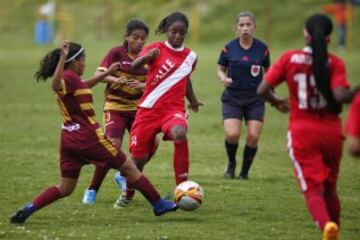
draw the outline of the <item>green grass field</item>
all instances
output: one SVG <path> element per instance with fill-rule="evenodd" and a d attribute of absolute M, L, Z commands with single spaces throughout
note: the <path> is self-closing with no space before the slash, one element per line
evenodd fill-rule
<path fill-rule="evenodd" d="M 31 46 L 1 46 L 0 57 L 0 70 L 1 74 L 0 89 L 0 162 L 0 239 L 179 239 L 290 239 L 321 239 L 321 234 L 311 219 L 306 209 L 302 195 L 293 175 L 291 162 L 286 152 L 285 138 L 288 116 L 278 113 L 268 105 L 264 129 L 261 138 L 259 151 L 252 169 L 250 181 L 226 180 L 221 176 L 226 162 L 224 150 L 219 98 L 222 88 L 216 77 L 216 60 L 223 43 L 218 45 L 204 46 L 193 46 L 199 56 L 198 68 L 193 76 L 193 84 L 198 97 L 205 105 L 198 114 L 191 114 L 189 134 L 191 155 L 190 179 L 199 183 L 205 188 L 205 198 L 201 208 L 193 212 L 178 211 L 161 217 L 155 217 L 145 200 L 139 193 L 130 208 L 119 210 L 112 209 L 119 192 L 112 180 L 114 171 L 110 172 L 99 193 L 96 204 L 92 207 L 84 206 L 81 201 L 84 189 L 89 185 L 93 166 L 84 166 L 76 191 L 69 197 L 59 201 L 32 216 L 24 226 L 9 225 L 9 216 L 19 207 L 30 200 L 47 186 L 58 183 L 59 175 L 58 158 L 60 119 L 55 99 L 48 83 L 36 83 L 32 76 L 36 70 L 40 59 L 49 48 Z M 343 158 L 338 190 L 342 201 L 342 222 L 341 239 L 355 240 L 360 238 L 360 160 L 351 159 L 346 152 Z M 172 169 L 172 143 L 162 142 L 156 155 L 146 168 L 145 172 L 164 196 L 175 187 Z M 87 67 L 84 78 L 91 76 L 101 58 L 114 43 L 107 43 L 99 45 L 85 45 L 87 52 Z M 355 83 L 360 75 L 357 51 L 350 51 L 342 55 L 346 60 L 350 80 Z M 102 94 L 105 85 L 99 84 L 93 91 L 98 120 L 101 120 Z M 284 49 L 274 48 L 272 52 L 273 60 Z M 244 143 L 243 134 L 237 159 L 240 160 Z"/>

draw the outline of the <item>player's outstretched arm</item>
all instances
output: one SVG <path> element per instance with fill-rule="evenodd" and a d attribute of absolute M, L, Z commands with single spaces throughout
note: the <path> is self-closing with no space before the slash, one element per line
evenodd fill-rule
<path fill-rule="evenodd" d="M 120 67 L 120 62 L 116 62 L 112 64 L 107 70 L 96 75 L 87 80 L 83 81 L 86 82 L 89 88 L 92 88 L 94 86 L 103 79 L 108 76 L 115 73 Z"/>
<path fill-rule="evenodd" d="M 154 60 L 160 53 L 159 49 L 155 48 L 148 50 L 147 55 L 141 56 L 137 58 L 133 61 L 132 66 L 133 69 L 137 69 L 139 68 L 149 61 Z"/>
<path fill-rule="evenodd" d="M 257 90 L 257 94 L 262 97 L 263 97 L 265 101 L 267 101 L 278 110 L 281 112 L 285 113 L 289 112 L 289 104 L 288 99 L 282 98 L 276 95 L 271 85 L 264 80 L 262 80 L 262 81 L 258 87 Z"/>

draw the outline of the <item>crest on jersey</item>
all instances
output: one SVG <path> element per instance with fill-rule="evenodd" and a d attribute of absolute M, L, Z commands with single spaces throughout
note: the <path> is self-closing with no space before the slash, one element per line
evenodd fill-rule
<path fill-rule="evenodd" d="M 261 66 L 259 65 L 252 65 L 251 68 L 251 75 L 254 77 L 258 76 L 260 72 L 261 68 Z"/>

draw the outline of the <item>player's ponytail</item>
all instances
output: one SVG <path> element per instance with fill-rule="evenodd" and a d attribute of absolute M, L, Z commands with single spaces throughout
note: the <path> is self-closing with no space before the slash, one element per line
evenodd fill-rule
<path fill-rule="evenodd" d="M 309 35 L 310 45 L 312 49 L 312 54 L 313 62 L 312 64 L 316 85 L 321 94 L 326 98 L 327 104 L 328 109 L 335 113 L 339 113 L 341 110 L 341 105 L 337 103 L 332 92 L 330 85 L 330 79 L 328 65 L 328 53 L 327 46 L 328 40 L 333 28 L 333 25 L 331 19 L 325 15 L 321 14 L 317 14 L 310 16 L 306 22 L 305 27 Z"/>
<path fill-rule="evenodd" d="M 188 19 L 186 15 L 180 12 L 174 12 L 172 13 L 160 21 L 160 22 L 156 31 L 156 34 L 159 34 L 166 33 L 166 32 L 171 25 L 177 21 L 181 21 L 185 24 L 186 30 L 188 30 L 189 24 L 189 23 Z"/>
<path fill-rule="evenodd" d="M 47 53 L 43 59 L 41 60 L 39 69 L 38 70 L 34 75 L 35 79 L 38 81 L 43 80 L 44 82 L 45 80 L 53 75 L 56 69 L 58 62 L 60 58 L 61 51 L 60 47 L 55 49 Z M 67 58 L 65 62 L 65 69 L 68 67 L 73 60 L 77 60 L 82 56 L 84 55 L 84 50 L 81 46 L 80 44 L 75 43 L 71 42 L 69 48 L 69 52 Z"/>

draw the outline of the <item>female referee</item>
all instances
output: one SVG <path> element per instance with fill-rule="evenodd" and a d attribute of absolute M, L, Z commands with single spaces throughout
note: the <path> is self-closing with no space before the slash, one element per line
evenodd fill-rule
<path fill-rule="evenodd" d="M 262 128 L 265 109 L 265 105 L 263 99 L 256 95 L 256 90 L 263 77 L 263 72 L 267 69 L 270 64 L 269 51 L 267 46 L 262 42 L 253 36 L 256 29 L 256 23 L 254 15 L 249 12 L 240 12 L 236 18 L 236 25 L 238 37 L 226 44 L 221 53 L 218 62 L 217 74 L 221 82 L 225 88 L 221 97 L 222 105 L 223 124 L 225 135 L 225 148 L 227 153 L 228 161 L 224 174 L 224 178 L 235 178 L 236 156 L 243 118 L 246 122 L 248 133 L 246 143 L 243 153 L 242 169 L 239 175 L 239 179 L 248 179 L 249 171 L 257 151 L 259 138 Z"/>
<path fill-rule="evenodd" d="M 293 50 L 285 52 L 269 70 L 257 91 L 262 96 L 279 110 L 285 112 L 288 108 L 288 101 L 277 97 L 271 89 L 286 81 L 288 86 L 290 98 L 290 109 L 289 128 L 287 136 L 288 153 L 293 163 L 294 171 L 304 196 L 307 207 L 313 219 L 322 231 L 324 240 L 335 240 L 339 238 L 340 216 L 340 203 L 337 191 L 337 182 L 343 147 L 342 125 L 339 115 L 342 109 L 342 103 L 349 103 L 352 99 L 354 94 L 349 88 L 344 64 L 341 59 L 328 52 L 327 47 L 333 27 L 331 19 L 324 14 L 316 14 L 309 17 L 305 23 L 304 35 L 307 45 L 303 50 Z"/>

